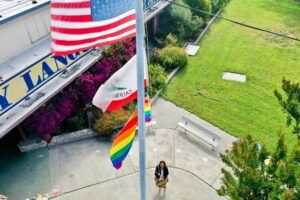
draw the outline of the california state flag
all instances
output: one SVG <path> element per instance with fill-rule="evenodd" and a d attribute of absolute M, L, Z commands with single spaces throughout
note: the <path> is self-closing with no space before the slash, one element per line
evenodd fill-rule
<path fill-rule="evenodd" d="M 103 84 L 99 88 L 94 97 L 92 102 L 96 107 L 100 108 L 104 113 L 106 110 L 110 111 L 119 109 L 137 98 L 137 74 L 136 59 L 136 55 L 130 59 L 121 69 L 116 72 Z M 148 74 L 147 73 L 147 66 L 144 73 L 145 80 L 144 82 L 146 88 Z M 145 61 L 145 67 L 147 65 L 146 60 Z"/>

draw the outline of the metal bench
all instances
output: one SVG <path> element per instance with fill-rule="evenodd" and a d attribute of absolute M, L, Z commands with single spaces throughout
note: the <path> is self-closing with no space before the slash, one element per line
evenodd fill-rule
<path fill-rule="evenodd" d="M 206 128 L 202 126 L 196 122 L 184 116 L 183 116 L 181 120 L 178 124 L 178 126 L 179 126 L 185 130 L 186 133 L 187 131 L 197 137 L 204 141 L 210 145 L 214 148 L 214 147 L 218 146 L 218 142 L 217 141 L 221 140 L 221 136 Z"/>

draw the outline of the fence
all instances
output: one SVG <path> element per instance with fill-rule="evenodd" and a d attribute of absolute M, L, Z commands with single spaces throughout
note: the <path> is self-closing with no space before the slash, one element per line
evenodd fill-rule
<path fill-rule="evenodd" d="M 149 9 L 155 4 L 161 0 L 144 0 L 144 11 L 148 10 Z"/>

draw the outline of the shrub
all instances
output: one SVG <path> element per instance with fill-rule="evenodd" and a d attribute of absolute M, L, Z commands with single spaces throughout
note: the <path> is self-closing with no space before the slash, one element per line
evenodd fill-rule
<path fill-rule="evenodd" d="M 198 9 L 206 12 L 211 13 L 212 9 L 211 2 L 211 0 L 185 0 L 186 3 L 191 7 L 195 9 Z M 210 16 L 211 15 L 207 14 L 197 11 L 192 11 L 193 13 L 193 15 L 200 17 L 204 20 L 204 23 L 207 23 L 210 18 Z"/>
<path fill-rule="evenodd" d="M 211 5 L 212 3 L 212 12 L 215 13 L 230 1 L 231 0 L 212 0 Z"/>
<path fill-rule="evenodd" d="M 166 36 L 165 41 L 165 46 L 171 45 L 172 46 L 179 46 L 178 43 L 177 38 L 171 33 L 170 33 Z"/>
<path fill-rule="evenodd" d="M 49 105 L 45 106 L 41 108 L 28 118 L 24 122 L 28 130 L 36 133 L 41 136 L 48 141 L 51 139 L 51 134 L 55 132 L 61 122 L 65 119 L 70 116 L 71 113 L 75 110 L 78 103 L 77 91 L 69 87 L 65 91 L 58 94 L 57 99 L 51 100 L 50 101 Z"/>
<path fill-rule="evenodd" d="M 104 113 L 98 110 L 96 113 L 95 120 L 93 125 L 93 129 L 101 136 L 111 136 L 113 133 L 118 131 L 128 120 L 133 112 L 132 111 L 121 108 L 121 109 L 114 111 L 108 111 Z"/>
<path fill-rule="evenodd" d="M 188 60 L 188 57 L 184 49 L 183 49 L 179 47 L 171 46 L 167 46 L 162 49 L 159 55 L 159 64 L 168 71 L 170 71 L 178 67 L 183 67 L 187 64 Z"/>
<path fill-rule="evenodd" d="M 160 50 L 158 49 L 154 49 L 154 50 L 150 52 L 150 63 L 159 63 L 160 57 Z"/>
<path fill-rule="evenodd" d="M 191 10 L 174 4 L 173 4 L 167 8 L 162 14 L 162 16 L 160 21 L 161 33 L 165 36 L 171 33 L 177 37 L 179 43 L 183 43 L 186 40 L 197 34 L 200 30 L 200 28 L 203 24 L 203 23 L 202 19 L 197 18 L 193 17 Z M 188 5 L 181 1 L 183 0 L 176 1 L 181 4 L 186 5 Z"/>
<path fill-rule="evenodd" d="M 159 90 L 164 87 L 165 84 L 167 79 L 167 75 L 163 68 L 158 65 L 152 64 L 150 64 L 149 67 L 149 75 L 150 87 L 151 85 L 149 92 L 148 92 L 150 96 L 154 96 L 157 92 Z"/>
<path fill-rule="evenodd" d="M 66 118 L 60 126 L 63 130 L 65 132 L 71 132 L 81 130 L 88 127 L 87 119 L 86 114 L 82 108 L 80 107 L 78 108 L 77 108 L 75 112 L 70 117 Z"/>

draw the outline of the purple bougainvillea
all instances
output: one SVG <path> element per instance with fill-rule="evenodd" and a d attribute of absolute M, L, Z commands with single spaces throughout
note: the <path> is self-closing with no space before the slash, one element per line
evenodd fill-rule
<path fill-rule="evenodd" d="M 32 130 L 42 136 L 46 139 L 48 140 L 53 132 L 55 132 L 60 123 L 74 111 L 77 105 L 77 98 L 76 91 L 70 87 L 56 97 L 58 98 L 53 100 L 48 104 L 48 105 L 41 108 L 37 111 L 30 117 L 26 119 L 25 124 Z"/>
<path fill-rule="evenodd" d="M 85 73 L 78 78 L 70 85 L 51 100 L 44 106 L 38 109 L 38 110 L 25 120 L 24 124 L 32 131 L 44 137 L 44 139 L 49 140 L 51 136 L 57 129 L 62 121 L 63 121 L 71 114 L 75 111 L 78 106 L 82 106 L 78 102 L 90 103 L 92 99 L 101 84 L 102 84 L 114 73 L 119 69 L 135 54 L 136 46 L 134 40 L 128 40 L 123 42 L 113 45 L 102 53 L 102 59 L 93 66 Z"/>

